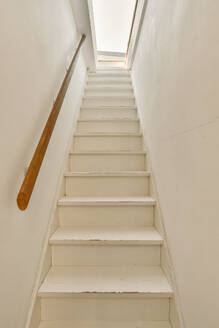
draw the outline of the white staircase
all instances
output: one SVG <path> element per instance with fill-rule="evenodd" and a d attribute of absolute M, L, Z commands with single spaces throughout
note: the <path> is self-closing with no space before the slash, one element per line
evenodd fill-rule
<path fill-rule="evenodd" d="M 40 288 L 38 295 L 41 299 L 41 328 L 170 328 L 169 318 L 170 314 L 170 299 L 174 294 L 160 266 L 162 238 L 154 226 L 154 207 L 157 203 L 150 196 L 150 172 L 147 171 L 146 156 L 144 149 L 129 71 L 100 71 L 89 74 L 84 97 L 69 159 L 69 172 L 65 172 L 65 197 L 58 201 L 59 219 L 59 227 L 51 237 L 49 242 L 52 249 L 52 266 Z"/>

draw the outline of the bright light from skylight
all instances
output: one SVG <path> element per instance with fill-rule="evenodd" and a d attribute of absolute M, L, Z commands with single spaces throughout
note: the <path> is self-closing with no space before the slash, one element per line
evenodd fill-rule
<path fill-rule="evenodd" d="M 93 0 L 94 20 L 96 34 L 97 50 L 105 52 L 115 52 L 126 53 L 130 32 L 132 21 L 136 0 Z"/>

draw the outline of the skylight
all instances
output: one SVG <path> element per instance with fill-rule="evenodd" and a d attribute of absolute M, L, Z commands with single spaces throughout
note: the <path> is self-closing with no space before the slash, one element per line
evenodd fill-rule
<path fill-rule="evenodd" d="M 102 53 L 106 52 L 111 53 L 117 53 L 121 55 L 126 53 L 127 49 L 133 16 L 136 0 L 93 0 L 94 26 L 95 24 L 96 37 L 97 49 L 98 53 Z"/>

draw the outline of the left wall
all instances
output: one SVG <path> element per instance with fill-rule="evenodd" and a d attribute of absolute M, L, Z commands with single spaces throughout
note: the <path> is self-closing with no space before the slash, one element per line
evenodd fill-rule
<path fill-rule="evenodd" d="M 41 169 L 28 209 L 24 212 L 19 211 L 16 204 L 16 196 L 24 176 L 24 171 L 32 156 L 52 106 L 53 100 L 57 93 L 71 59 L 79 38 L 76 28 L 69 0 L 61 0 L 57 1 L 49 0 L 22 0 L 18 1 L 4 0 L 0 2 L 0 49 L 1 53 L 0 70 L 0 109 L 1 113 L 0 124 L 1 137 L 0 142 L 1 159 L 0 164 L 0 218 L 1 222 L 0 237 L 0 326 L 6 328 L 24 328 L 42 251 L 43 244 L 47 231 L 58 181 L 69 137 L 80 104 L 85 79 L 86 67 L 82 55 L 79 57 L 71 83 Z"/>

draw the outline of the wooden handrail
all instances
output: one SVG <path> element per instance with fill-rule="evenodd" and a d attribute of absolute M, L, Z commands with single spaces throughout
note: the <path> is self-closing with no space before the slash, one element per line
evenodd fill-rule
<path fill-rule="evenodd" d="M 59 114 L 61 108 L 74 70 L 74 64 L 77 56 L 83 43 L 87 36 L 83 35 L 82 36 L 67 72 L 60 89 L 48 119 L 43 131 L 37 147 L 34 154 L 25 176 L 24 180 L 17 197 L 17 203 L 20 210 L 24 210 L 27 208 L 34 186 L 46 152 L 52 134 Z"/>

